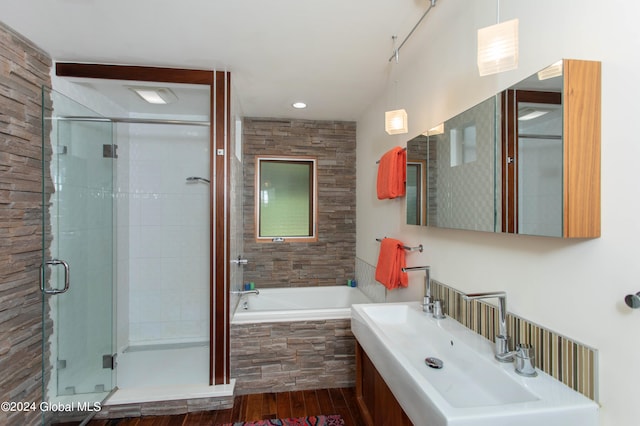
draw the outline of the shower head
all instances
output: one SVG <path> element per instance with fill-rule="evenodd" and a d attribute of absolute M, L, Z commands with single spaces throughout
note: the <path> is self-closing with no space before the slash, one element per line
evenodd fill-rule
<path fill-rule="evenodd" d="M 186 180 L 189 183 L 195 183 L 200 182 L 209 184 L 210 182 L 210 180 L 205 178 L 194 176 L 190 176 L 192 177 L 187 177 Z"/>

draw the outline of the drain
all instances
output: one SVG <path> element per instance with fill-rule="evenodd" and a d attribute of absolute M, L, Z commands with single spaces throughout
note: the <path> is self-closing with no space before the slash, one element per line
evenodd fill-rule
<path fill-rule="evenodd" d="M 426 358 L 425 359 L 425 363 L 430 367 L 435 369 L 439 369 L 443 368 L 443 364 L 442 360 L 439 359 L 434 357 L 428 357 Z"/>

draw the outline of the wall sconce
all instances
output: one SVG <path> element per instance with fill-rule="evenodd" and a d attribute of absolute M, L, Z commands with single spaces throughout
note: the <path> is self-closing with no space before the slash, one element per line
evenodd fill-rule
<path fill-rule="evenodd" d="M 440 123 L 440 124 L 428 130 L 427 135 L 428 136 L 432 136 L 442 134 L 444 134 L 444 123 Z"/>
<path fill-rule="evenodd" d="M 518 18 L 508 21 L 487 27 L 478 30 L 478 46 L 477 59 L 480 76 L 484 76 L 514 69 L 518 67 Z"/>
<path fill-rule="evenodd" d="M 403 108 L 398 110 L 388 111 L 385 112 L 385 130 L 389 135 L 402 134 L 408 133 L 408 118 L 407 113 Z"/>
<path fill-rule="evenodd" d="M 538 72 L 537 76 L 539 80 L 544 80 L 561 76 L 563 72 L 563 61 L 561 60 L 557 62 Z"/>

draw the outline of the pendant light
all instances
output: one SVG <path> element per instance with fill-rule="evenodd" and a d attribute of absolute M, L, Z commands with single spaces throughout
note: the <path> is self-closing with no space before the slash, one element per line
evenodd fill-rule
<path fill-rule="evenodd" d="M 405 109 L 396 109 L 396 110 L 385 111 L 385 130 L 389 135 L 404 134 L 408 133 L 408 116 Z M 397 36 L 392 36 L 394 47 L 394 55 L 397 65 L 398 61 L 399 51 L 395 46 Z M 397 79 L 394 83 L 394 94 L 397 101 Z"/>
<path fill-rule="evenodd" d="M 518 27 L 519 21 L 516 19 L 500 23 L 499 14 L 500 4 L 498 0 L 497 5 L 497 24 L 487 27 L 478 30 L 477 61 L 480 76 L 489 75 L 518 68 Z"/>
<path fill-rule="evenodd" d="M 405 109 L 397 109 L 399 110 L 385 111 L 385 130 L 389 135 L 402 134 L 408 133 L 408 118 L 407 113 Z"/>

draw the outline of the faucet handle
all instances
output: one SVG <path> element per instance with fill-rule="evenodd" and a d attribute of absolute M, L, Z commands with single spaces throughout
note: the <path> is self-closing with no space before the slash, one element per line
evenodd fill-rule
<path fill-rule="evenodd" d="M 515 357 L 515 370 L 517 374 L 528 377 L 533 377 L 537 376 L 537 372 L 535 370 L 534 359 L 535 361 L 535 352 L 533 346 L 525 343 L 521 343 L 517 345 Z"/>
<path fill-rule="evenodd" d="M 522 357 L 525 358 L 534 358 L 535 355 L 533 346 L 530 345 L 525 343 L 519 343 L 516 347 L 517 351 L 517 355 Z"/>
<path fill-rule="evenodd" d="M 443 311 L 442 307 L 443 309 L 444 304 L 442 300 L 437 299 L 433 301 L 433 318 L 438 319 L 445 319 L 446 317 Z"/>

